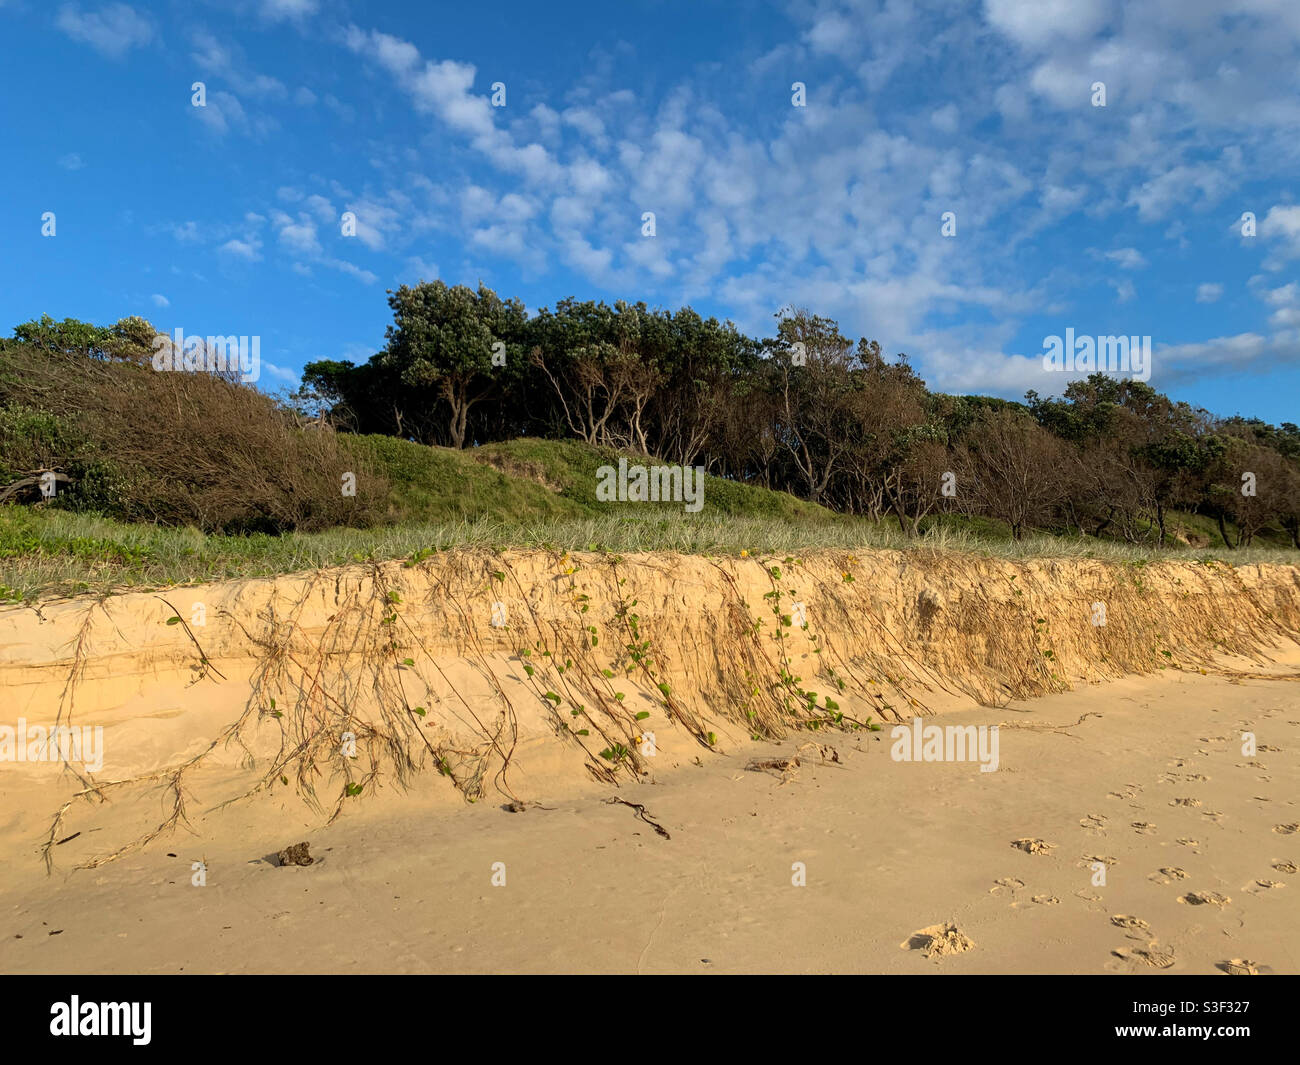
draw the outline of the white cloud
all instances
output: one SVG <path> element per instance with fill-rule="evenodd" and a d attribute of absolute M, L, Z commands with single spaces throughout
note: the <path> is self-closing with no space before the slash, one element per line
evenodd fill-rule
<path fill-rule="evenodd" d="M 942 132 L 950 134 L 957 132 L 960 113 L 955 104 L 950 103 L 930 113 L 930 122 L 934 127 Z"/>
<path fill-rule="evenodd" d="M 1116 263 L 1121 269 L 1132 270 L 1147 266 L 1147 260 L 1136 248 L 1127 247 L 1105 252 L 1104 259 Z"/>
<path fill-rule="evenodd" d="M 276 22 L 286 20 L 299 20 L 316 13 L 319 7 L 319 0 L 261 0 L 260 14 L 269 21 Z"/>
<path fill-rule="evenodd" d="M 377 275 L 370 271 L 344 260 L 328 258 L 323 260 L 322 264 L 354 277 L 365 284 L 374 284 L 378 279 Z"/>
<path fill-rule="evenodd" d="M 1300 256 L 1300 205 L 1277 205 L 1270 208 L 1264 218 L 1259 221 L 1258 228 L 1259 237 L 1273 244 L 1273 263 L 1278 264 Z"/>
<path fill-rule="evenodd" d="M 1210 283 L 1208 282 L 1199 284 L 1196 291 L 1196 302 L 1207 304 L 1217 302 L 1221 297 L 1225 287 L 1219 283 Z"/>
<path fill-rule="evenodd" d="M 1296 341 L 1294 333 L 1281 332 L 1268 336 L 1252 332 L 1214 338 L 1205 341 L 1172 345 L 1157 344 L 1152 357 L 1162 388 L 1184 381 L 1203 379 L 1207 373 L 1237 373 L 1263 370 L 1293 360 Z"/>
<path fill-rule="evenodd" d="M 189 56 L 204 74 L 223 77 L 235 91 L 248 95 L 260 97 L 265 96 L 280 98 L 286 94 L 285 85 L 276 78 L 247 70 L 242 56 L 222 43 L 211 33 L 205 30 L 197 30 L 190 34 L 194 49 Z"/>
<path fill-rule="evenodd" d="M 231 239 L 219 247 L 218 251 L 227 255 L 249 261 L 255 261 L 260 260 L 260 241 L 253 240 L 249 241 L 235 239 Z"/>
<path fill-rule="evenodd" d="M 416 279 L 430 281 L 438 279 L 441 275 L 438 265 L 417 256 L 412 256 L 407 259 L 405 265 L 408 272 Z"/>
<path fill-rule="evenodd" d="M 300 221 L 285 219 L 279 223 L 277 236 L 280 244 L 293 253 L 310 257 L 318 255 L 323 251 L 317 235 L 315 224 L 304 216 L 300 216 Z"/>
<path fill-rule="evenodd" d="M 120 58 L 133 48 L 148 44 L 155 34 L 151 22 L 125 3 L 111 3 L 97 11 L 83 12 L 76 4 L 66 4 L 60 10 L 55 24 L 71 38 L 91 46 L 102 54 L 111 58 Z"/>
<path fill-rule="evenodd" d="M 525 175 L 531 183 L 556 179 L 560 171 L 547 149 L 539 144 L 517 145 L 508 131 L 497 128 L 488 96 L 471 92 L 477 71 L 473 65 L 452 60 L 423 60 L 417 48 L 408 42 L 379 31 L 366 32 L 353 25 L 344 32 L 344 41 L 349 49 L 370 59 L 388 71 L 411 98 L 418 111 L 434 115 L 451 129 L 468 137 L 472 147 L 486 156 L 500 169 Z"/>
<path fill-rule="evenodd" d="M 1117 301 L 1122 304 L 1130 302 L 1136 298 L 1136 288 L 1132 281 L 1128 279 L 1124 279 L 1117 281 L 1113 280 L 1107 281 L 1116 291 L 1117 297 Z"/>
<path fill-rule="evenodd" d="M 70 171 L 75 171 L 84 168 L 85 164 L 81 156 L 77 153 L 70 153 L 61 157 L 58 161 L 59 166 Z"/>
<path fill-rule="evenodd" d="M 207 95 L 205 106 L 190 108 L 191 112 L 210 129 L 219 136 L 225 136 L 233 127 L 245 132 L 250 128 L 249 119 L 243 107 L 237 98 L 229 93 L 218 91 Z"/>
<path fill-rule="evenodd" d="M 985 0 L 985 14 L 990 24 L 1024 47 L 1038 49 L 1061 40 L 1077 40 L 1090 37 L 1105 25 L 1110 18 L 1114 8 L 1112 0 Z"/>
<path fill-rule="evenodd" d="M 163 308 L 170 306 L 170 301 L 163 294 L 153 293 L 150 298 L 156 306 Z"/>
<path fill-rule="evenodd" d="M 262 360 L 259 366 L 273 377 L 291 384 L 297 384 L 300 379 L 299 374 L 292 370 L 277 365 L 277 364 Z"/>

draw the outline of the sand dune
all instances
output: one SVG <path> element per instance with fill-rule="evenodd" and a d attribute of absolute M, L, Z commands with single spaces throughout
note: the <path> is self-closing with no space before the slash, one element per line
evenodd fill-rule
<path fill-rule="evenodd" d="M 1284 634 L 1296 624 L 1296 573 L 1290 568 L 1227 571 L 1184 564 L 1148 568 L 1137 591 L 1121 566 L 940 561 L 931 571 L 897 558 L 710 561 L 701 559 L 601 560 L 531 555 L 505 561 L 444 559 L 426 568 L 363 570 L 145 595 L 0 612 L 1 723 L 53 721 L 103 729 L 102 799 L 58 764 L 0 762 L 0 970 L 15 972 L 521 971 L 1226 972 L 1300 972 L 1300 929 L 1292 899 L 1300 855 L 1300 648 Z M 996 770 L 975 761 L 896 760 L 892 724 L 920 716 L 930 725 L 999 727 Z M 819 720 L 828 690 L 845 717 L 882 724 L 881 730 L 778 729 L 782 685 L 753 671 L 765 661 L 816 688 Z M 763 626 L 747 650 L 741 637 L 774 586 L 803 606 L 808 627 Z M 634 599 L 637 631 L 651 646 L 652 672 L 600 674 L 627 656 L 614 624 Z M 274 855 L 303 840 L 312 863 L 281 867 Z M 337 735 L 350 720 L 358 756 L 341 765 Z M 746 668 L 763 718 L 742 713 Z M 166 624 L 204 602 L 207 625 Z M 517 651 L 546 638 L 552 664 Z M 493 602 L 506 602 L 511 628 L 491 625 Z M 393 697 L 425 711 L 393 722 Z M 392 613 L 411 621 L 397 638 L 382 635 Z M 602 758 L 596 744 L 626 743 L 626 758 Z M 1105 627 L 1088 620 L 1095 601 L 1111 603 Z M 597 703 L 605 680 L 624 698 Z M 302 800 L 304 779 L 321 801 L 316 810 Z M 654 725 L 655 754 L 635 741 Z"/>

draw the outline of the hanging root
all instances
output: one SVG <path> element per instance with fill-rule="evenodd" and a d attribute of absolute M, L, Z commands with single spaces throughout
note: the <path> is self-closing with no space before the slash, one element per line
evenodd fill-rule
<path fill-rule="evenodd" d="M 821 552 L 817 558 L 686 559 L 531 551 L 523 555 L 463 549 L 281 579 L 257 612 L 216 610 L 226 625 L 204 645 L 172 602 L 158 594 L 197 659 L 196 682 L 233 684 L 212 660 L 254 659 L 240 710 L 201 751 L 181 764 L 102 783 L 71 764 L 80 786 L 55 814 L 40 852 L 48 870 L 80 801 L 101 805 L 133 788 L 162 787 L 166 812 L 155 827 L 80 866 L 91 869 L 138 849 L 185 823 L 194 773 L 228 751 L 256 778 L 208 807 L 209 812 L 285 786 L 328 822 L 340 817 L 349 799 L 391 784 L 408 789 L 431 768 L 467 801 L 480 801 L 492 790 L 519 805 L 514 771 L 523 722 L 543 724 L 595 781 L 615 786 L 651 773 L 646 734 L 664 720 L 710 750 L 724 724 L 762 741 L 826 729 L 856 730 L 930 713 L 939 692 L 992 706 L 1068 689 L 1081 677 L 1098 680 L 1165 667 L 1259 680 L 1296 680 L 1300 674 L 1239 674 L 1211 665 L 1218 652 L 1253 655 L 1300 630 L 1300 607 L 1291 587 L 1217 566 L 1138 567 L 1088 562 L 1002 562 L 961 555 L 876 552 L 864 564 L 845 552 Z M 76 692 L 85 678 L 97 610 L 115 625 L 103 599 L 89 604 L 73 640 L 72 664 L 60 694 L 57 723 L 71 726 Z M 750 766 L 788 776 L 799 767 L 799 757 Z M 487 623 L 496 600 L 511 599 L 509 624 Z M 1003 724 L 1062 733 L 1084 722 L 1071 725 Z M 1100 600 L 1107 623 L 1087 620 Z M 1146 582 L 1162 581 L 1155 597 Z"/>

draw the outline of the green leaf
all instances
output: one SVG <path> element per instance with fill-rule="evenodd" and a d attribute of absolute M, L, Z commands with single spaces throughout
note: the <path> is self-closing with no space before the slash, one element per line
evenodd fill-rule
<path fill-rule="evenodd" d="M 166 620 L 166 624 L 170 626 L 180 623 L 182 619 L 178 616 L 172 616 Z"/>
<path fill-rule="evenodd" d="M 649 717 L 650 713 L 647 711 L 643 711 L 635 713 L 635 720 L 643 720 Z"/>

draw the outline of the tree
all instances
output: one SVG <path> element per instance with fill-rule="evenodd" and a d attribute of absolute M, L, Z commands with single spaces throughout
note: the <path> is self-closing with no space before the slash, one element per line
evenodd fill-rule
<path fill-rule="evenodd" d="M 1005 408 L 985 411 L 973 427 L 968 442 L 974 498 L 987 513 L 1008 523 L 1014 539 L 1020 540 L 1028 528 L 1047 519 L 1066 493 L 1060 471 L 1064 452 L 1061 442 L 1024 414 Z"/>
<path fill-rule="evenodd" d="M 840 333 L 837 323 L 801 308 L 778 311 L 778 338 L 771 346 L 779 393 L 779 423 L 777 436 L 788 452 L 807 489 L 808 498 L 819 503 L 834 475 L 842 470 L 844 458 L 850 449 L 854 428 L 861 425 L 865 414 L 862 396 L 851 375 L 851 342 Z"/>
<path fill-rule="evenodd" d="M 500 392 L 502 378 L 521 363 L 526 313 L 522 303 L 516 300 L 503 301 L 493 291 L 480 284 L 476 292 L 464 286 L 448 287 L 442 280 L 401 287 L 388 298 L 395 322 L 387 329 L 387 345 L 377 358 L 379 368 L 392 372 L 399 383 L 427 399 L 435 396 L 447 405 L 446 432 L 452 446 L 459 449 L 466 444 L 469 413 L 474 406 Z M 504 344 L 505 366 L 493 365 L 494 344 Z"/>

